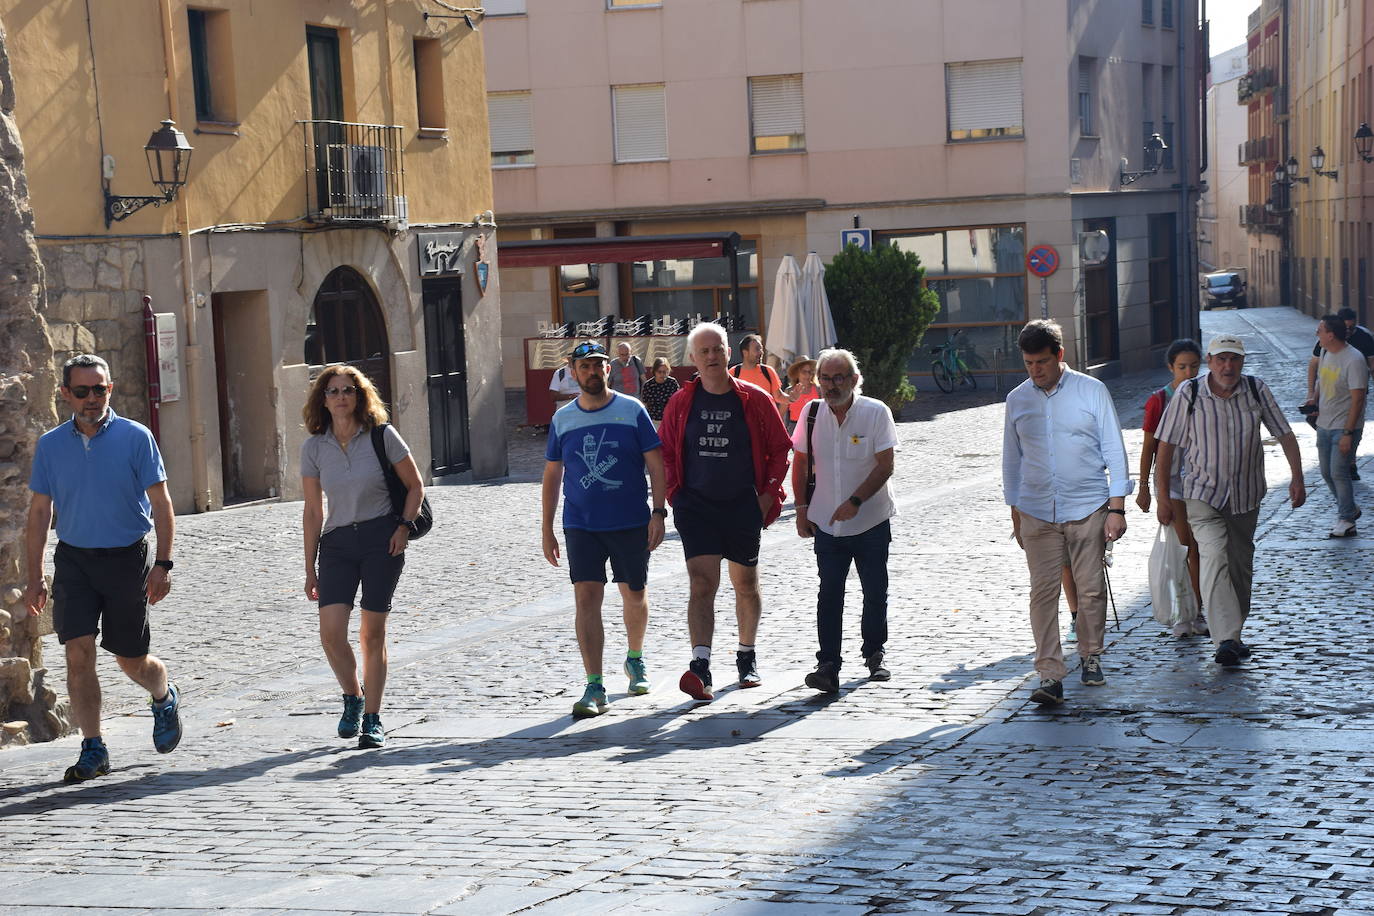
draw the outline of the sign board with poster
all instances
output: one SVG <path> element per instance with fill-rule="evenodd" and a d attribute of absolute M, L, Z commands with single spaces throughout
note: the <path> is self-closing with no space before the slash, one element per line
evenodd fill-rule
<path fill-rule="evenodd" d="M 180 400 L 181 388 L 179 361 L 179 347 L 176 315 L 172 313 L 155 313 L 156 350 L 160 380 L 160 403 L 174 402 Z"/>

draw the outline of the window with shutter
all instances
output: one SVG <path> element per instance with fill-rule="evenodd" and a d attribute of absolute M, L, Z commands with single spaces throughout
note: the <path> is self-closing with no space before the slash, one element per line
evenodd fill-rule
<path fill-rule="evenodd" d="M 494 92 L 488 94 L 488 108 L 491 145 L 491 159 L 493 167 L 525 166 L 534 164 L 531 96 L 529 92 Z"/>
<path fill-rule="evenodd" d="M 615 161 L 619 163 L 664 160 L 668 158 L 665 95 L 663 83 L 612 87 L 615 152 Z"/>
<path fill-rule="evenodd" d="M 1094 62 L 1092 58 L 1080 56 L 1078 60 L 1079 77 L 1078 98 L 1078 114 L 1080 125 L 1080 136 L 1085 137 L 1095 136 L 1094 127 L 1094 111 L 1092 91 L 1092 83 Z"/>
<path fill-rule="evenodd" d="M 526 13 L 526 5 L 525 0 L 486 0 L 482 5 L 487 17 L 511 15 L 521 15 Z"/>
<path fill-rule="evenodd" d="M 946 63 L 948 139 L 954 141 L 1024 136 L 1021 59 Z"/>
<path fill-rule="evenodd" d="M 805 150 L 804 110 L 801 75 L 753 77 L 748 79 L 751 126 L 751 153 L 764 153 Z"/>

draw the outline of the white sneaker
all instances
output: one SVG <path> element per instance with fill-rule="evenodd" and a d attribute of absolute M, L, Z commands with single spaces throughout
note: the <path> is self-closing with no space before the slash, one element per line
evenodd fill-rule
<path fill-rule="evenodd" d="M 1356 533 L 1355 522 L 1342 519 L 1338 519 L 1328 536 L 1333 538 L 1354 536 Z"/>

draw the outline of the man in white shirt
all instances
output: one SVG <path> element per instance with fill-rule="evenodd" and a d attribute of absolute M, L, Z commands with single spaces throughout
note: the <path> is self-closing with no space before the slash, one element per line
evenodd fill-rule
<path fill-rule="evenodd" d="M 888 556 L 891 539 L 890 519 L 896 512 L 888 482 L 893 472 L 896 429 L 890 409 L 881 401 L 860 395 L 862 379 L 856 359 L 847 349 L 828 349 L 818 356 L 816 381 L 822 397 L 807 405 L 794 431 L 793 491 L 796 497 L 796 523 L 799 537 L 813 537 L 820 581 L 817 606 L 818 666 L 806 679 L 806 685 L 824 693 L 838 693 L 846 581 L 851 563 L 856 567 L 863 592 L 861 652 L 873 680 L 889 680 L 890 673 L 883 663 L 887 635 Z"/>
<path fill-rule="evenodd" d="M 569 355 L 564 366 L 554 371 L 552 378 L 548 387 L 553 399 L 555 412 L 560 408 L 579 396 L 581 391 L 576 378 L 573 358 Z"/>
<path fill-rule="evenodd" d="M 1132 490 L 1118 417 L 1104 384 L 1064 365 L 1062 329 L 1053 321 L 1037 320 L 1025 325 L 1018 342 L 1029 378 L 1007 395 L 1004 431 L 1003 473 L 1004 499 L 1011 508 L 1014 535 L 1025 553 L 1031 579 L 1030 618 L 1036 649 L 1035 668 L 1041 680 L 1030 699 L 1046 706 L 1063 702 L 1063 679 L 1067 673 L 1059 633 L 1058 614 L 1062 569 L 1069 566 L 1078 594 L 1079 607 L 1075 627 L 1085 686 L 1105 685 L 1101 664 L 1106 622 L 1106 590 L 1103 560 L 1106 544 L 1123 536 L 1126 529 L 1124 502 Z"/>

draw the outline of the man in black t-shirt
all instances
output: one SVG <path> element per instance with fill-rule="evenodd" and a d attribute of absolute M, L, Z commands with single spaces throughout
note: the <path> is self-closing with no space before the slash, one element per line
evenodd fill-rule
<path fill-rule="evenodd" d="M 1348 333 L 1345 343 L 1359 351 L 1365 357 L 1370 370 L 1374 373 L 1374 335 L 1366 328 L 1357 324 L 1358 316 L 1354 310 L 1347 307 L 1339 310 L 1337 314 L 1345 323 Z M 1318 368 L 1323 350 L 1319 342 L 1314 346 L 1312 356 L 1309 361 L 1307 376 L 1307 403 L 1316 403 L 1316 384 Z M 1350 458 L 1350 480 L 1360 480 L 1353 449 Z"/>

